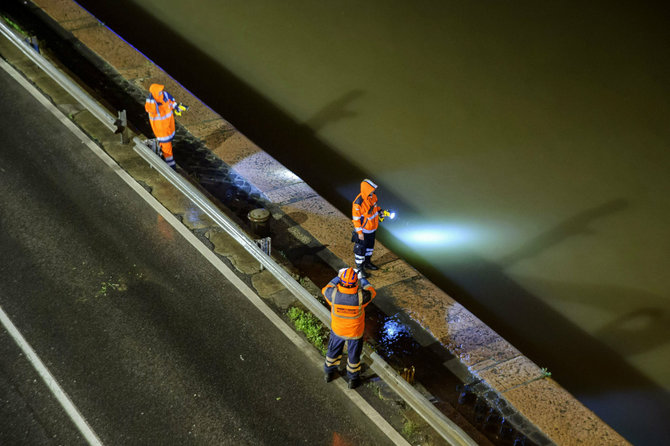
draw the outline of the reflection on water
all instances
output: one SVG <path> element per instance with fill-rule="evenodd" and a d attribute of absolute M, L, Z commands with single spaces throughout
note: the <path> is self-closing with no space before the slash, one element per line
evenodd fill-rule
<path fill-rule="evenodd" d="M 443 355 L 449 355 L 442 348 L 435 345 L 421 346 L 416 340 L 420 335 L 414 330 L 421 331 L 414 322 L 407 322 L 407 316 L 399 313 L 387 316 L 373 308 L 368 311 L 366 325 L 366 341 L 370 342 L 377 353 L 396 369 L 402 378 L 411 383 L 417 380 L 431 395 L 431 401 L 441 407 L 446 402 L 495 445 L 524 445 L 529 446 L 542 443 L 533 442 L 529 437 L 546 440 L 545 436 L 519 415 L 516 409 L 509 406 L 506 400 L 478 381 L 465 384 L 457 377 L 440 366 L 446 359 Z"/>
<path fill-rule="evenodd" d="M 460 224 L 441 222 L 411 221 L 398 217 L 396 222 L 392 222 L 384 225 L 386 230 L 396 238 L 407 245 L 412 246 L 424 252 L 434 250 L 443 252 L 445 249 L 462 248 L 472 242 L 476 237 L 481 236 L 475 227 L 470 227 L 464 224 Z"/>
<path fill-rule="evenodd" d="M 399 316 L 397 314 L 390 316 L 386 316 L 380 315 L 380 320 L 368 322 L 377 329 L 369 335 L 376 341 L 375 348 L 380 355 L 385 358 L 393 358 L 394 362 L 402 363 L 409 358 L 420 348 L 419 344 L 414 340 L 410 327 L 402 322 Z"/>

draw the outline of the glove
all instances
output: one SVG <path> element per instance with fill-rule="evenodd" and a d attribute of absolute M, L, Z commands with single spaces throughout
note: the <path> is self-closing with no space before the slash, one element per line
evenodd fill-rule
<path fill-rule="evenodd" d="M 180 116 L 182 116 L 181 115 L 183 111 L 186 111 L 190 108 L 182 103 L 178 103 L 177 106 L 174 111 L 175 115 Z"/>

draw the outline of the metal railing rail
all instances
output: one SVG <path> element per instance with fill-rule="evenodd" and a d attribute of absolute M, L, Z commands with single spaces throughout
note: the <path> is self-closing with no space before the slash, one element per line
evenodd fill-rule
<path fill-rule="evenodd" d="M 223 213 L 193 185 L 178 174 L 170 167 L 151 149 L 141 139 L 133 137 L 135 151 L 156 170 L 157 170 L 181 192 L 238 242 L 268 270 L 326 326 L 330 328 L 330 312 L 322 305 L 286 271 L 259 248 L 255 241 L 249 237 L 230 219 Z M 467 446 L 476 446 L 475 442 L 459 427 L 445 416 L 424 396 L 398 375 L 396 371 L 382 358 L 376 352 L 370 355 L 372 362 L 369 367 L 396 392 L 419 414 L 447 441 L 452 445 Z"/>
<path fill-rule="evenodd" d="M 369 367 L 386 383 L 426 421 L 432 428 L 450 444 L 456 446 L 475 446 L 478 444 L 473 440 L 457 425 L 443 414 L 423 395 L 404 379 L 382 358 L 375 352 L 369 355 L 372 362 Z"/>
<path fill-rule="evenodd" d="M 268 255 L 236 224 L 219 210 L 215 205 L 190 183 L 171 168 L 139 138 L 134 137 L 134 150 L 147 162 L 231 236 L 253 256 L 326 326 L 330 328 L 330 312 L 322 305 L 285 270 Z M 435 408 L 433 404 L 408 383 L 382 358 L 376 352 L 369 355 L 372 362 L 371 369 L 397 393 L 447 441 L 452 445 L 465 446 L 476 446 L 475 442 L 460 428 Z M 3 20 L 0 20 L 0 32 L 110 130 L 117 133 L 120 129 L 117 119 L 112 115 L 80 87 L 55 67 L 6 25 Z"/>
<path fill-rule="evenodd" d="M 134 149 L 141 157 L 162 175 L 241 245 L 268 270 L 312 312 L 325 324 L 329 326 L 330 320 L 330 315 L 327 309 L 321 305 L 285 270 L 275 262 L 236 224 L 219 210 L 216 205 L 207 198 L 189 182 L 171 168 L 138 137 L 133 137 L 135 144 Z"/>
<path fill-rule="evenodd" d="M 10 28 L 5 24 L 4 20 L 0 20 L 0 33 L 3 35 L 26 55 L 29 59 L 37 65 L 56 82 L 70 94 L 102 123 L 113 132 L 117 132 L 121 130 L 117 124 L 117 118 L 114 117 L 79 86 L 58 69 L 34 49 L 30 44 L 26 42 Z"/>

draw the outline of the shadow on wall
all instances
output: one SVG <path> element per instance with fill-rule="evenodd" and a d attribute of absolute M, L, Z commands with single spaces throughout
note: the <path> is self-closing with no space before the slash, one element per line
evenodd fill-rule
<path fill-rule="evenodd" d="M 630 417 L 642 417 L 649 411 L 670 418 L 670 396 L 657 385 L 626 364 L 618 354 L 562 316 L 519 285 L 506 274 L 505 268 L 521 260 L 532 256 L 575 235 L 588 233 L 588 223 L 624 210 L 630 205 L 625 200 L 617 199 L 579 214 L 554 227 L 496 264 L 472 254 L 464 254 L 455 263 L 429 264 L 419 259 L 411 259 L 412 264 L 438 286 L 446 291 L 542 367 L 548 367 L 563 386 L 580 398 L 596 395 L 653 390 L 658 397 L 652 407 L 630 412 Z M 197 48 L 193 47 L 130 1 L 122 0 L 112 3 L 84 0 L 79 2 L 173 76 L 248 137 L 308 183 L 322 196 L 346 214 L 350 213 L 350 200 L 343 197 L 355 197 L 361 179 L 369 175 L 374 179 L 374 172 L 366 172 L 350 164 L 316 136 L 316 132 L 329 122 L 345 119 L 355 113 L 349 109 L 365 92 L 352 90 L 325 106 L 305 123 L 297 122 Z M 661 334 L 660 342 L 667 342 L 667 332 L 658 329 L 667 318 L 664 312 L 660 317 L 652 306 L 647 310 L 629 315 L 626 320 L 644 318 L 652 320 L 651 326 Z M 382 184 L 380 194 L 385 203 L 392 203 L 406 213 L 419 214 L 418 209 L 387 192 Z M 379 238 L 398 254 L 411 253 L 411 249 L 382 229 Z M 602 335 L 609 341 L 630 335 L 630 330 L 616 325 L 603 328 Z M 607 417 L 597 407 L 591 407 L 607 421 Z M 580 290 L 573 290 L 575 296 L 580 296 Z M 670 438 L 670 427 L 664 431 Z M 510 312 L 510 308 L 519 308 L 517 312 Z M 333 173 L 324 175 L 324 168 Z"/>

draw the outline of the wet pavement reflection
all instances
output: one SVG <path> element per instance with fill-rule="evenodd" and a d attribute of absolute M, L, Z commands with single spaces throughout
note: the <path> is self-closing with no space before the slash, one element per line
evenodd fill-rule
<path fill-rule="evenodd" d="M 407 321 L 407 316 L 401 313 L 387 315 L 372 305 L 366 313 L 366 340 L 371 344 L 375 351 L 408 381 L 419 383 L 432 397 L 432 402 L 445 413 L 455 410 L 494 445 L 509 445 L 520 446 L 546 444 L 546 438 L 533 427 L 502 398 L 479 381 L 464 382 L 446 368 L 440 366 L 454 357 L 436 342 L 427 346 L 422 346 L 416 339 L 426 339 L 426 333 L 418 333 L 423 329 L 411 321 Z"/>

